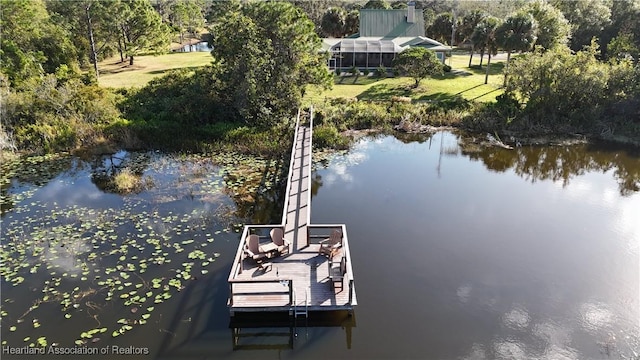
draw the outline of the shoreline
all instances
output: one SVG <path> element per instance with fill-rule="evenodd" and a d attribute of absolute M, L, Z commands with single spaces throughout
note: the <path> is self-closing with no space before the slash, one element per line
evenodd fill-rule
<path fill-rule="evenodd" d="M 622 135 L 616 136 L 609 138 L 595 137 L 583 134 L 563 134 L 559 133 L 545 134 L 527 134 L 510 131 L 497 132 L 498 138 L 493 134 L 486 132 L 474 131 L 460 127 L 448 125 L 439 126 L 425 125 L 424 131 L 415 132 L 411 131 L 403 131 L 396 129 L 375 128 L 371 129 L 361 129 L 357 130 L 351 129 L 341 132 L 341 135 L 347 137 L 352 141 L 356 141 L 369 135 L 382 134 L 394 135 L 398 134 L 405 135 L 430 135 L 442 131 L 449 131 L 461 133 L 468 136 L 486 138 L 478 145 L 501 147 L 507 149 L 524 146 L 568 146 L 604 142 L 623 146 L 640 147 L 640 139 L 636 139 Z"/>
<path fill-rule="evenodd" d="M 492 133 L 467 129 L 463 126 L 441 125 L 442 126 L 424 125 L 420 131 L 404 131 L 394 128 L 375 127 L 364 129 L 350 129 L 339 132 L 340 136 L 347 139 L 351 143 L 367 136 L 376 134 L 425 136 L 442 131 L 458 132 L 468 136 L 485 138 L 478 145 L 485 146 L 494 146 L 509 149 L 522 146 L 568 146 L 601 142 L 640 148 L 640 140 L 623 135 L 618 135 L 607 137 L 596 137 L 583 134 L 564 134 L 560 133 L 540 134 L 528 134 L 512 131 L 500 131 Z M 4 163 L 25 156 L 35 156 L 51 154 L 60 154 L 67 153 L 82 157 L 89 155 L 102 155 L 117 151 L 121 149 L 137 151 L 143 150 L 155 151 L 160 149 L 153 147 L 141 147 L 130 148 L 118 144 L 118 140 L 107 144 L 103 143 L 93 146 L 86 146 L 74 149 L 48 152 L 18 150 L 12 151 L 4 149 L 0 150 L 0 160 Z M 236 143 L 212 142 L 208 145 L 215 145 L 219 152 L 247 150 Z M 187 149 L 178 150 L 173 149 L 167 149 L 163 151 L 174 152 L 195 152 Z M 341 150 L 331 146 L 328 146 L 323 149 Z M 204 153 L 209 151 L 200 151 Z M 257 153 L 252 155 L 261 155 Z"/>

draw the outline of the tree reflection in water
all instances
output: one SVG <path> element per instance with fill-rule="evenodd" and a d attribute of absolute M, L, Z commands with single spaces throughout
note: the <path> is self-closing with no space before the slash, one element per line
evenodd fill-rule
<path fill-rule="evenodd" d="M 504 172 L 511 169 L 518 175 L 532 182 L 544 180 L 562 181 L 564 187 L 568 185 L 571 179 L 577 176 L 594 171 L 606 172 L 612 170 L 615 178 L 619 185 L 619 191 L 622 196 L 628 196 L 640 190 L 640 149 L 626 146 L 602 143 L 565 146 L 534 146 L 518 147 L 512 150 L 503 149 L 498 147 L 476 146 L 464 143 L 464 138 L 461 146 L 462 154 L 474 160 L 482 161 L 487 169 L 498 172 Z"/>

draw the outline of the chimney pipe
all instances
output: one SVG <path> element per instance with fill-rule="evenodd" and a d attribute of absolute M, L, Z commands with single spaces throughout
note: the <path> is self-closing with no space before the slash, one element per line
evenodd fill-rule
<path fill-rule="evenodd" d="M 407 23 L 415 23 L 415 3 L 414 1 L 410 1 L 408 2 L 407 15 Z"/>

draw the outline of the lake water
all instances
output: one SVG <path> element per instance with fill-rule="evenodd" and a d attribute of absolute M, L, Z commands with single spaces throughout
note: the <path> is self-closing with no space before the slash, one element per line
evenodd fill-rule
<path fill-rule="evenodd" d="M 209 52 L 213 49 L 209 44 L 207 41 L 203 41 L 197 43 L 185 45 L 178 50 L 180 52 Z"/>
<path fill-rule="evenodd" d="M 2 345 L 27 346 L 44 336 L 48 345 L 102 347 L 116 345 L 122 348 L 149 349 L 149 355 L 135 358 L 306 358 L 525 359 L 633 359 L 640 351 L 640 151 L 608 145 L 525 147 L 512 150 L 478 147 L 469 138 L 443 131 L 432 136 L 400 140 L 389 135 L 362 139 L 350 150 L 316 161 L 313 177 L 312 223 L 347 223 L 359 305 L 351 318 L 341 313 L 321 320 L 335 325 L 231 330 L 226 306 L 228 270 L 237 246 L 239 224 L 279 221 L 281 187 L 270 174 L 281 171 L 281 163 L 233 157 L 212 160 L 203 157 L 120 153 L 114 158 L 86 161 L 75 158 L 41 159 L 13 174 L 10 182 L 3 184 L 2 249 Z M 145 185 L 144 190 L 124 196 L 103 190 L 115 171 L 112 165 L 131 167 Z"/>

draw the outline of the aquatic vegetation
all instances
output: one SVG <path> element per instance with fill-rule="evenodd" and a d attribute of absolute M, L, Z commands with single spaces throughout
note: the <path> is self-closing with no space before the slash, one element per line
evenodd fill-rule
<path fill-rule="evenodd" d="M 143 183 L 142 179 L 127 168 L 126 168 L 114 176 L 113 182 L 116 189 L 119 193 L 128 193 L 136 191 L 136 189 L 140 189 L 143 188 Z"/>
<path fill-rule="evenodd" d="M 262 196 L 273 197 L 270 192 L 280 183 L 278 162 L 234 154 L 205 155 L 166 155 L 157 153 L 123 154 L 121 162 L 155 184 L 135 194 L 111 195 L 115 202 L 104 204 L 100 200 L 104 193 L 95 187 L 94 171 L 100 168 L 71 157 L 52 157 L 26 158 L 9 165 L 4 165 L 1 179 L 3 200 L 2 239 L 0 246 L 0 274 L 2 278 L 3 301 L 0 307 L 1 325 L 9 330 L 2 343 L 42 347 L 53 342 L 80 346 L 123 335 L 154 320 L 155 308 L 170 300 L 199 277 L 207 274 L 219 255 L 216 249 L 216 240 L 240 229 L 252 212 L 250 205 Z M 83 186 L 97 199 L 79 204 L 63 200 L 65 192 L 59 193 L 60 188 L 72 193 Z M 62 321 L 78 331 L 75 339 L 52 338 L 50 330 Z M 130 189 L 129 179 L 122 179 L 122 186 Z M 83 179 L 85 185 L 73 185 Z M 118 171 L 116 177 L 128 171 Z M 41 178 L 31 173 L 43 174 Z"/>

